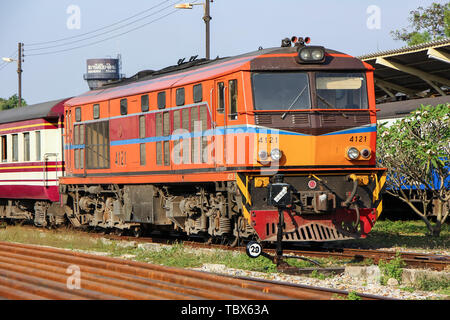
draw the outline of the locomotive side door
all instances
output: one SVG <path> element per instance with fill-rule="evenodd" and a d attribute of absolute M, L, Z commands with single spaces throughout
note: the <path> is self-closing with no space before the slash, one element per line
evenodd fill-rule
<path fill-rule="evenodd" d="M 216 167 L 226 166 L 226 141 L 227 117 L 228 102 L 226 91 L 227 93 L 226 79 L 219 79 L 215 81 L 215 86 L 213 92 L 214 100 L 213 98 L 212 111 L 214 118 L 215 125 L 214 128 L 214 159 Z"/>

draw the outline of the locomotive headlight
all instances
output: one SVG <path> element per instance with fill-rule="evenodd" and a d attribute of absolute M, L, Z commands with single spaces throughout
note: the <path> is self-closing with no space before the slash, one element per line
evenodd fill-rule
<path fill-rule="evenodd" d="M 311 51 L 309 50 L 301 50 L 300 54 L 300 58 L 305 61 L 307 61 L 311 60 Z"/>
<path fill-rule="evenodd" d="M 268 154 L 266 150 L 261 150 L 258 152 L 258 156 L 260 160 L 267 160 L 268 156 Z"/>
<path fill-rule="evenodd" d="M 369 159 L 371 156 L 371 150 L 367 148 L 363 149 L 361 152 L 361 156 L 365 159 Z"/>
<path fill-rule="evenodd" d="M 313 60 L 314 60 L 318 61 L 323 59 L 324 55 L 324 51 L 316 49 L 317 50 L 313 50 L 311 54 Z"/>
<path fill-rule="evenodd" d="M 270 155 L 272 159 L 272 160 L 277 161 L 279 161 L 282 157 L 283 154 L 281 150 L 274 148 L 276 149 L 272 149 Z"/>
<path fill-rule="evenodd" d="M 302 47 L 299 49 L 298 58 L 298 62 L 301 63 L 321 63 L 324 61 L 325 55 L 325 51 L 324 47 L 318 46 L 304 46 L 306 47 Z"/>
<path fill-rule="evenodd" d="M 358 158 L 359 156 L 359 150 L 354 147 L 352 147 L 347 150 L 347 154 L 348 158 L 351 158 L 349 159 L 354 160 Z"/>

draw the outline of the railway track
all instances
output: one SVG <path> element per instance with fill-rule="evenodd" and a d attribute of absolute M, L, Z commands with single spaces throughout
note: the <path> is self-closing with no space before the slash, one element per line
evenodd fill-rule
<path fill-rule="evenodd" d="M 82 300 L 86 299 L 103 300 L 128 299 L 157 300 L 200 300 L 204 299 L 215 300 L 289 300 L 293 299 L 322 300 L 335 299 L 348 296 L 349 292 L 322 288 L 288 284 L 262 280 L 224 276 L 210 273 L 156 265 L 46 247 L 5 242 L 0 242 L 0 298 L 29 300 L 43 299 Z M 358 294 L 363 300 L 377 300 L 386 298 L 372 295 Z"/>
<path fill-rule="evenodd" d="M 362 261 L 365 259 L 371 259 L 375 264 L 382 260 L 389 261 L 396 258 L 398 254 L 408 267 L 427 268 L 440 271 L 450 268 L 450 256 L 407 252 L 398 252 L 383 250 L 344 248 L 327 248 L 325 247 L 320 250 L 315 250 L 283 249 L 284 254 L 296 256 L 326 258 L 335 257 L 333 258 L 352 260 L 356 262 Z M 183 241 L 184 245 L 203 248 L 215 248 L 225 250 L 238 250 L 245 253 L 245 247 L 239 246 L 232 248 L 230 246 L 191 241 Z M 106 238 L 113 240 L 121 240 L 157 243 L 170 243 L 171 240 L 154 238 L 136 238 L 129 236 L 123 236 L 107 235 Z M 275 254 L 275 250 L 270 248 L 265 248 L 264 251 L 270 254 Z"/>

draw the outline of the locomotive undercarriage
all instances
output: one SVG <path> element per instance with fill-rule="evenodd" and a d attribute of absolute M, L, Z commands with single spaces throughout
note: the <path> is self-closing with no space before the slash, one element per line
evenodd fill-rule
<path fill-rule="evenodd" d="M 241 196 L 234 182 L 219 182 L 211 184 L 195 185 L 189 184 L 181 185 L 98 185 L 94 186 L 62 185 L 60 189 L 62 196 L 62 205 L 70 223 L 76 227 L 92 227 L 113 230 L 119 233 L 123 231 L 130 231 L 136 235 L 140 235 L 145 230 L 160 230 L 177 232 L 191 236 L 197 236 L 209 238 L 226 238 L 235 240 L 251 238 L 255 232 L 241 213 L 242 203 Z"/>

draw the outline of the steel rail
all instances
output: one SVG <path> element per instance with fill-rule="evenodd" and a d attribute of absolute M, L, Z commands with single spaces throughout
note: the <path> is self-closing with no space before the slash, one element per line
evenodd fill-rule
<path fill-rule="evenodd" d="M 245 278 L 238 278 L 197 271 L 95 255 L 54 248 L 6 242 L 0 242 L 0 297 L 8 299 L 55 299 L 72 300 L 93 299 L 97 300 L 130 299 L 134 300 L 143 299 L 197 300 L 201 299 L 220 300 L 265 300 L 316 299 L 325 300 L 348 296 L 348 292 L 344 291 L 313 287 L 295 285 Z M 68 280 L 73 274 L 67 271 L 74 266 L 79 269 L 80 281 L 80 288 L 73 289 L 69 287 Z M 362 299 L 387 299 L 382 297 L 359 294 Z"/>

